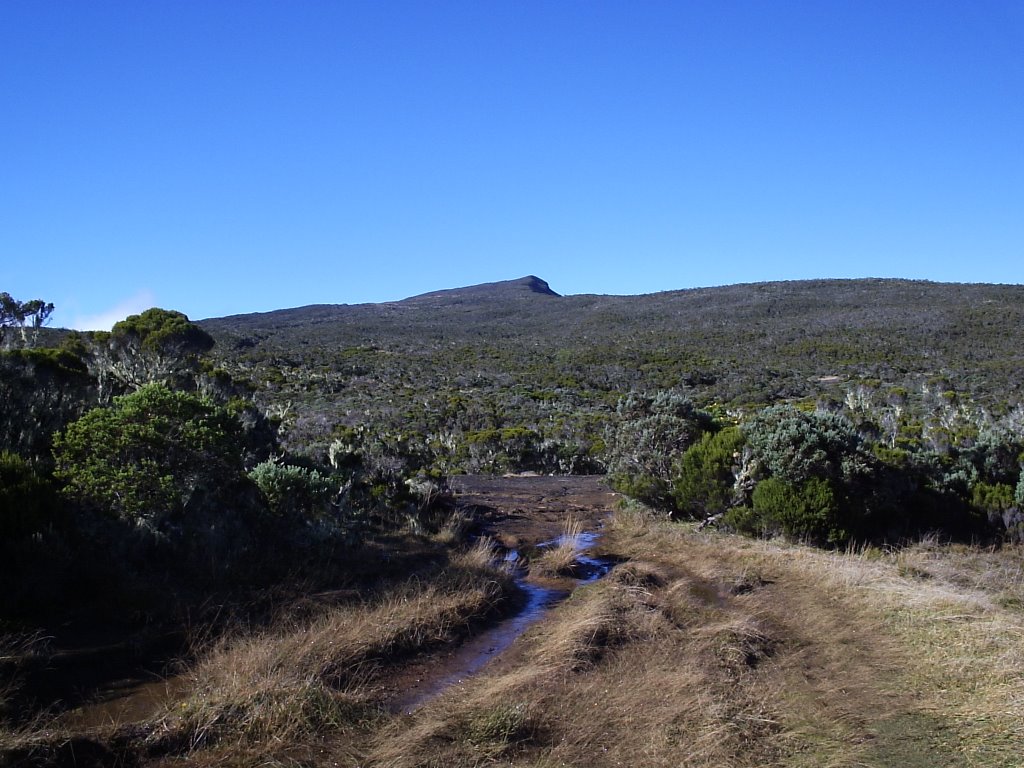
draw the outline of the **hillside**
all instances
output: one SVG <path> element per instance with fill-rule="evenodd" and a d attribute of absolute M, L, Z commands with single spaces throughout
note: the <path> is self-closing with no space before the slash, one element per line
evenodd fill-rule
<path fill-rule="evenodd" d="M 788 400 L 842 400 L 850 389 L 861 385 L 881 395 L 906 389 L 911 399 L 927 393 L 953 393 L 959 400 L 999 411 L 1022 400 L 1024 286 L 938 283 L 879 279 L 780 282 L 673 291 L 641 296 L 557 295 L 542 279 L 531 278 L 430 293 L 397 302 L 360 305 L 323 305 L 206 320 L 201 325 L 217 339 L 218 363 L 251 381 L 262 404 L 288 410 L 299 444 L 323 442 L 338 425 L 381 424 L 427 433 L 446 427 L 466 430 L 551 425 L 585 443 L 588 419 L 600 422 L 625 392 L 684 387 L 700 403 L 732 408 Z"/>

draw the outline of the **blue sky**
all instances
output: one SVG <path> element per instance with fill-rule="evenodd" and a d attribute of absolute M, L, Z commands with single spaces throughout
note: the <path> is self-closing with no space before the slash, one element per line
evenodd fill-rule
<path fill-rule="evenodd" d="M 893 276 L 967 282 L 1024 283 L 1024 3 L 914 1 L 610 2 L 504 0 L 391 2 L 3 0 L 0 17 L 0 291 L 56 303 L 55 325 L 98 328 L 151 305 L 177 309 L 197 318 L 302 305 L 394 300 L 425 291 L 536 274 L 561 293 L 639 293 L 742 282 L 821 277 Z"/>

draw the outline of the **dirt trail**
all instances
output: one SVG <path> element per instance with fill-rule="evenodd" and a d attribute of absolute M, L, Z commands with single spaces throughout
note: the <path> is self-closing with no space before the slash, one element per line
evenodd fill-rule
<path fill-rule="evenodd" d="M 957 768 L 970 765 L 1014 765 L 970 762 L 957 742 L 956 722 L 907 676 L 916 649 L 899 644 L 883 612 L 830 578 L 825 559 L 810 551 L 765 545 L 736 537 L 697 533 L 637 517 L 632 527 L 619 521 L 608 529 L 604 544 L 624 561 L 608 578 L 561 606 L 529 631 L 501 661 L 411 717 L 393 723 L 366 756 L 366 765 L 409 766 L 456 764 L 484 755 L 511 765 L 779 766 L 794 768 Z M 488 486 L 491 502 L 500 503 L 502 480 Z M 514 505 L 527 500 L 517 490 Z"/>
<path fill-rule="evenodd" d="M 525 553 L 534 552 L 537 545 L 550 542 L 562 535 L 568 520 L 575 521 L 584 531 L 595 532 L 608 520 L 620 496 L 608 490 L 600 476 L 552 477 L 527 475 L 510 477 L 460 476 L 452 481 L 457 507 L 475 520 L 479 536 L 489 537 L 527 568 Z M 412 661 L 392 671 L 382 685 L 389 710 L 396 713 L 413 711 L 451 686 L 461 684 L 488 665 L 501 664 L 503 655 L 523 632 L 571 594 L 582 581 L 571 577 L 539 576 L 524 570 L 518 574 L 523 603 L 508 618 L 460 644 Z M 611 565 L 585 557 L 604 574 Z"/>
<path fill-rule="evenodd" d="M 481 533 L 493 537 L 505 546 L 529 546 L 553 539 L 562 532 L 566 518 L 571 517 L 580 522 L 586 530 L 595 530 L 607 520 L 621 496 L 608 489 L 602 476 L 551 477 L 526 475 L 507 477 L 475 476 L 456 476 L 450 481 L 459 507 L 478 518 Z"/>

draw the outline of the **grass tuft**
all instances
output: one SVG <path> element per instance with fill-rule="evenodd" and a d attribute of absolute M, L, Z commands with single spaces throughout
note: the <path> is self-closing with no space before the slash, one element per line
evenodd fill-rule
<path fill-rule="evenodd" d="M 556 547 L 546 547 L 531 565 L 531 573 L 536 576 L 547 577 L 575 577 L 578 573 L 579 565 L 577 559 L 579 551 L 579 538 L 583 531 L 583 523 L 570 515 L 564 523 L 563 532 Z"/>

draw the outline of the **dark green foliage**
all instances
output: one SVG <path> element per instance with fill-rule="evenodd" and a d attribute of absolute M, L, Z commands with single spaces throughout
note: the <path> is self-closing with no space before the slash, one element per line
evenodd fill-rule
<path fill-rule="evenodd" d="M 74 502 L 136 524 L 161 529 L 183 511 L 197 494 L 221 496 L 243 479 L 239 447 L 241 426 L 227 411 L 190 394 L 170 390 L 160 384 L 150 384 L 130 395 L 117 397 L 111 407 L 93 409 L 54 438 L 55 476 L 62 482 L 64 495 Z"/>
<path fill-rule="evenodd" d="M 671 480 L 672 469 L 683 453 L 703 432 L 712 428 L 713 420 L 709 414 L 698 409 L 689 398 L 678 392 L 666 391 L 650 395 L 634 393 L 621 400 L 617 408 L 617 426 L 610 436 L 608 447 L 608 473 L 611 484 L 619 490 L 658 508 L 669 510 L 675 508 Z"/>
<path fill-rule="evenodd" d="M 196 324 L 191 322 L 185 314 L 176 311 L 151 308 L 138 315 L 133 315 L 115 324 L 111 332 L 112 339 L 137 345 L 143 350 L 155 353 L 181 356 L 209 351 L 214 345 L 212 337 Z"/>
<path fill-rule="evenodd" d="M 88 376 L 88 367 L 83 359 L 68 349 L 62 348 L 28 348 L 8 351 L 1 353 L 9 359 L 21 361 L 39 367 L 46 367 L 59 374 L 66 377 L 75 376 Z"/>
<path fill-rule="evenodd" d="M 199 356 L 213 348 L 214 342 L 210 335 L 180 312 L 152 308 L 138 315 L 133 315 L 116 324 L 109 334 L 93 334 L 97 368 L 125 387 L 136 388 L 148 383 L 157 382 L 177 388 L 195 388 L 195 380 L 200 370 Z"/>
<path fill-rule="evenodd" d="M 983 482 L 978 482 L 973 487 L 971 493 L 971 502 L 979 510 L 983 512 L 1002 513 L 1011 508 L 1015 503 L 1013 485 L 1000 483 L 996 484 L 990 484 Z"/>
<path fill-rule="evenodd" d="M 9 542 L 41 534 L 63 524 L 60 506 L 52 485 L 17 454 L 5 450 L 0 453 L 0 539 Z"/>
<path fill-rule="evenodd" d="M 18 349 L 0 354 L 0 445 L 46 468 L 52 462 L 51 449 L 52 434 L 83 414 L 97 403 L 98 395 L 97 381 L 86 371 L 84 361 L 71 351 L 64 349 L 43 348 L 39 349 Z"/>
<path fill-rule="evenodd" d="M 683 453 L 673 471 L 673 493 L 676 507 L 683 515 L 693 518 L 703 518 L 724 512 L 733 502 L 735 473 L 739 468 L 742 448 L 746 439 L 739 427 L 728 427 L 713 433 L 706 433 Z"/>
<path fill-rule="evenodd" d="M 795 485 L 771 476 L 759 482 L 752 495 L 752 514 L 741 522 L 747 527 L 746 532 L 767 535 L 781 534 L 794 538 L 812 542 L 833 544 L 845 542 L 851 536 L 841 517 L 841 507 L 832 484 L 828 480 L 814 477 Z"/>

